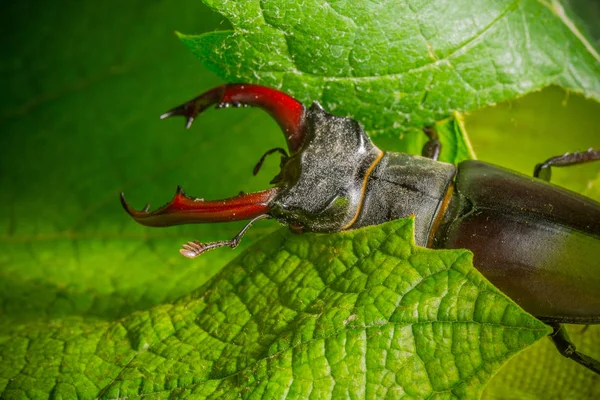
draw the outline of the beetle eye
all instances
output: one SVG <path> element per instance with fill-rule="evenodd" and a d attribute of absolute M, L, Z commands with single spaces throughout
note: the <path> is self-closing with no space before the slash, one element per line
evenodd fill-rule
<path fill-rule="evenodd" d="M 270 184 L 283 184 L 291 186 L 295 185 L 295 184 L 299 178 L 301 171 L 301 157 L 294 154 L 284 159 L 283 156 L 280 165 L 281 169 L 278 175 L 274 177 Z"/>

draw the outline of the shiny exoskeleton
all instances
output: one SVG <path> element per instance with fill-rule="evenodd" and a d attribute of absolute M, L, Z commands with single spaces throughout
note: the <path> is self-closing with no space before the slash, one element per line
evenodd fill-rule
<path fill-rule="evenodd" d="M 275 218 L 298 232 L 336 232 L 376 224 L 415 214 L 415 240 L 418 245 L 436 248 L 466 248 L 474 252 L 474 264 L 483 275 L 526 310 L 554 327 L 553 339 L 562 354 L 600 374 L 600 363 L 576 351 L 559 323 L 600 324 L 600 203 L 549 183 L 551 166 L 566 166 L 600 159 L 600 151 L 594 150 L 554 157 L 536 167 L 533 178 L 479 161 L 464 161 L 457 166 L 437 161 L 440 145 L 433 129 L 424 129 L 430 139 L 421 156 L 382 151 L 373 144 L 358 122 L 328 114 L 317 102 L 308 108 L 284 93 L 262 86 L 246 84 L 231 84 L 217 87 L 170 111 L 162 116 L 182 115 L 186 117 L 188 129 L 196 116 L 210 106 L 248 105 L 261 107 L 271 114 L 283 129 L 290 155 L 280 148 L 269 151 L 282 153 L 281 171 L 273 180 L 273 188 L 224 200 L 208 201 L 189 197 L 179 188 L 171 203 L 153 212 L 135 210 L 122 198 L 123 207 L 139 223 L 149 226 L 165 226 L 190 223 L 219 222 L 250 219 L 250 223 L 232 240 L 208 243 L 188 242 L 181 250 L 182 255 L 193 258 L 210 249 L 225 246 L 236 247 L 248 227 L 259 218 Z"/>

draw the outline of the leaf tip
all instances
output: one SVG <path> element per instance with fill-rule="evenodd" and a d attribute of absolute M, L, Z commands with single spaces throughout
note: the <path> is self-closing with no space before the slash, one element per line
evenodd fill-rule
<path fill-rule="evenodd" d="M 198 36 L 194 35 L 186 34 L 175 30 L 174 33 L 177 37 L 180 40 L 185 43 L 189 42 L 189 41 Z"/>

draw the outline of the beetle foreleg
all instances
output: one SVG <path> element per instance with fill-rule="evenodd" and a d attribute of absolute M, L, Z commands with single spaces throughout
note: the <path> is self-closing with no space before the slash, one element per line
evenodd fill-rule
<path fill-rule="evenodd" d="M 228 246 L 233 249 L 237 247 L 242 238 L 252 224 L 261 219 L 270 218 L 270 215 L 263 214 L 253 219 L 231 240 L 202 243 L 198 241 L 189 242 L 183 245 L 179 253 L 188 258 L 195 258 L 207 251 L 217 248 Z"/>
<path fill-rule="evenodd" d="M 434 161 L 438 160 L 441 150 L 441 144 L 439 141 L 437 133 L 433 127 L 424 127 L 423 131 L 429 139 L 424 146 L 422 150 L 422 156 L 433 159 Z"/>
<path fill-rule="evenodd" d="M 565 357 L 573 360 L 600 375 L 600 362 L 584 354 L 577 351 L 575 346 L 571 341 L 563 325 L 554 323 L 548 325 L 553 327 L 554 331 L 549 336 L 560 353 Z"/>
<path fill-rule="evenodd" d="M 245 84 L 227 84 L 216 87 L 181 105 L 161 115 L 161 120 L 173 116 L 183 116 L 187 119 L 186 128 L 190 128 L 196 116 L 212 105 L 216 105 L 217 108 L 247 106 L 253 106 L 261 108 L 268 112 L 277 122 L 283 130 L 290 151 L 295 152 L 301 145 L 304 139 L 304 134 L 302 129 L 305 111 L 304 105 L 292 97 L 280 91 L 259 85 Z"/>
<path fill-rule="evenodd" d="M 552 157 L 543 162 L 544 163 L 537 164 L 534 170 L 534 177 L 542 179 L 549 182 L 551 178 L 551 166 L 559 167 L 576 165 L 600 160 L 600 150 L 595 150 L 591 148 L 584 152 L 565 153 L 564 155 Z"/>

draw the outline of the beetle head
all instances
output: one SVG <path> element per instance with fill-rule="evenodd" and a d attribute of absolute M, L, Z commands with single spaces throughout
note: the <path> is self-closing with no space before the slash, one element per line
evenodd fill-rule
<path fill-rule="evenodd" d="M 360 211 L 368 175 L 384 154 L 375 147 L 359 124 L 351 119 L 333 116 L 325 111 L 315 102 L 308 110 L 298 101 L 281 92 L 261 86 L 244 84 L 231 84 L 215 88 L 164 114 L 162 118 L 177 115 L 185 116 L 188 129 L 195 117 L 209 106 L 215 104 L 219 107 L 249 105 L 261 107 L 272 115 L 284 131 L 290 155 L 283 158 L 281 171 L 272 182 L 275 186 L 261 192 L 246 194 L 223 200 L 211 201 L 189 197 L 179 188 L 171 202 L 155 211 L 148 213 L 148 205 L 141 211 L 136 211 L 121 197 L 123 207 L 138 223 L 148 226 L 167 226 L 191 223 L 221 222 L 252 219 L 234 240 L 204 244 L 190 241 L 181 251 L 183 255 L 193 258 L 205 251 L 220 246 L 236 246 L 241 236 L 252 222 L 260 218 L 273 217 L 299 231 L 333 232 L 349 228 L 357 218 Z M 284 153 L 284 149 L 275 149 L 267 154 L 277 150 Z"/>
<path fill-rule="evenodd" d="M 304 231 L 323 232 L 335 232 L 350 226 L 360 211 L 367 172 L 383 152 L 374 146 L 358 122 L 348 118 L 336 117 L 323 110 L 316 102 L 306 111 L 303 126 L 304 139 L 301 147 L 285 162 L 277 179 L 278 190 L 270 204 L 270 214 L 282 222 Z"/>

